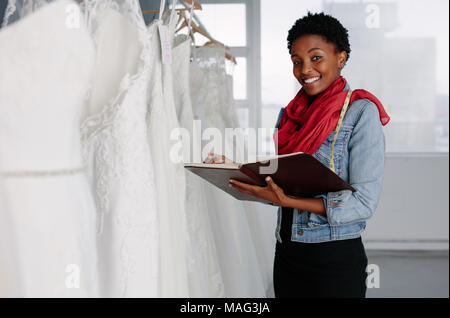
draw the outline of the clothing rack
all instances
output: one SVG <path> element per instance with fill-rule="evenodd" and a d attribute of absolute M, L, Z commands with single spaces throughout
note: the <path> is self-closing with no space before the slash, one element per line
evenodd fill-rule
<path fill-rule="evenodd" d="M 174 10 L 179 12 L 182 11 L 189 11 L 192 9 L 187 7 L 187 4 L 194 5 L 193 11 L 194 10 L 202 10 L 202 7 L 200 3 L 196 1 L 190 0 L 182 0 L 181 2 L 185 7 L 186 8 L 176 9 Z M 159 8 L 158 10 L 143 10 L 142 13 L 145 14 L 159 13 L 160 12 Z M 75 0 L 79 3 L 81 3 L 85 0 Z"/>
<path fill-rule="evenodd" d="M 142 13 L 145 14 L 159 13 L 161 11 L 159 10 L 143 10 Z M 189 8 L 182 8 L 178 9 L 176 9 L 174 10 L 178 12 L 183 11 L 188 11 L 191 9 Z M 197 9 L 193 8 L 195 9 L 193 10 L 199 10 Z"/>
<path fill-rule="evenodd" d="M 201 21 L 198 17 L 193 11 L 192 14 L 192 19 L 193 19 L 197 22 L 198 26 L 202 28 L 205 32 L 206 33 L 211 37 L 212 37 Z M 182 1 L 181 4 L 186 8 L 184 9 L 188 10 L 190 9 L 185 2 Z"/>
<path fill-rule="evenodd" d="M 191 13 L 192 15 L 191 19 L 195 20 L 197 22 L 198 26 L 198 27 L 202 29 L 202 32 L 206 33 L 206 35 L 213 40 L 207 43 L 210 44 L 216 43 L 224 47 L 227 52 L 229 50 L 229 47 L 224 44 L 213 39 L 213 38 L 202 23 L 201 21 L 196 14 L 195 14 L 193 10 Z M 231 61 L 236 65 L 237 63 L 236 58 L 230 54 L 231 53 L 226 52 L 225 55 L 226 58 Z M 181 2 L 184 7 L 188 10 L 191 9 L 187 7 L 186 3 L 182 2 Z"/>
<path fill-rule="evenodd" d="M 180 9 L 176 9 L 174 10 L 179 12 L 182 11 L 189 11 L 192 9 L 186 5 L 188 5 L 188 4 L 192 6 L 192 5 L 194 6 L 193 10 L 202 10 L 202 7 L 200 3 L 196 1 L 192 0 L 182 0 L 181 2 L 185 8 Z M 159 10 L 143 10 L 142 13 L 145 14 L 159 13 L 161 11 Z"/>

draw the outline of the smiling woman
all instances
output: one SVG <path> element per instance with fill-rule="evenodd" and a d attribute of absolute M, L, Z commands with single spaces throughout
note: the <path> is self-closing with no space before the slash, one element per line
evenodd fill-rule
<path fill-rule="evenodd" d="M 286 108 L 281 109 L 274 138 L 278 154 L 301 152 L 310 153 L 352 185 L 357 191 L 353 193 L 348 190 L 322 194 L 314 198 L 302 198 L 285 195 L 284 191 L 269 178 L 267 187 L 247 185 L 232 179 L 230 185 L 240 191 L 269 201 L 278 206 L 277 242 L 274 269 L 274 284 L 276 297 L 365 297 L 366 289 L 365 283 L 367 260 L 360 233 L 365 229 L 365 221 L 373 215 L 379 198 L 383 173 L 385 144 L 382 128 L 390 119 L 380 101 L 373 94 L 361 89 L 352 91 L 340 72 L 349 59 L 350 49 L 347 30 L 333 17 L 322 13 L 310 14 L 296 21 L 289 32 L 288 45 L 293 65 L 293 73 L 302 88 Z"/>

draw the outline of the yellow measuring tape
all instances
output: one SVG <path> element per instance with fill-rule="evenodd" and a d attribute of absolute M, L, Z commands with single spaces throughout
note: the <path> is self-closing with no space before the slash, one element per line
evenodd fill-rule
<path fill-rule="evenodd" d="M 334 152 L 334 146 L 337 139 L 338 134 L 340 130 L 342 122 L 344 118 L 348 107 L 350 102 L 351 96 L 353 91 L 349 90 L 345 101 L 342 109 L 340 115 L 336 128 L 334 136 L 331 147 L 330 160 L 330 169 L 334 172 L 335 172 L 334 157 L 333 150 Z"/>

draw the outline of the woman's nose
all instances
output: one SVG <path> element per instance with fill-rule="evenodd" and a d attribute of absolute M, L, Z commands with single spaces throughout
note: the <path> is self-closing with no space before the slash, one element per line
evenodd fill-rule
<path fill-rule="evenodd" d="M 309 63 L 303 63 L 301 66 L 301 74 L 302 76 L 306 76 L 310 74 L 312 70 L 311 64 Z"/>

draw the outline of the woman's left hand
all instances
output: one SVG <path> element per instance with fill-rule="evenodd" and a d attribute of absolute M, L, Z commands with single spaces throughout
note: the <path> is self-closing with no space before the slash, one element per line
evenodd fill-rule
<path fill-rule="evenodd" d="M 243 193 L 248 194 L 267 201 L 271 202 L 276 205 L 281 206 L 285 204 L 287 197 L 282 189 L 277 185 L 275 183 L 270 177 L 266 177 L 266 181 L 268 185 L 264 187 L 253 185 L 246 184 L 230 178 L 230 186 L 239 191 Z"/>

